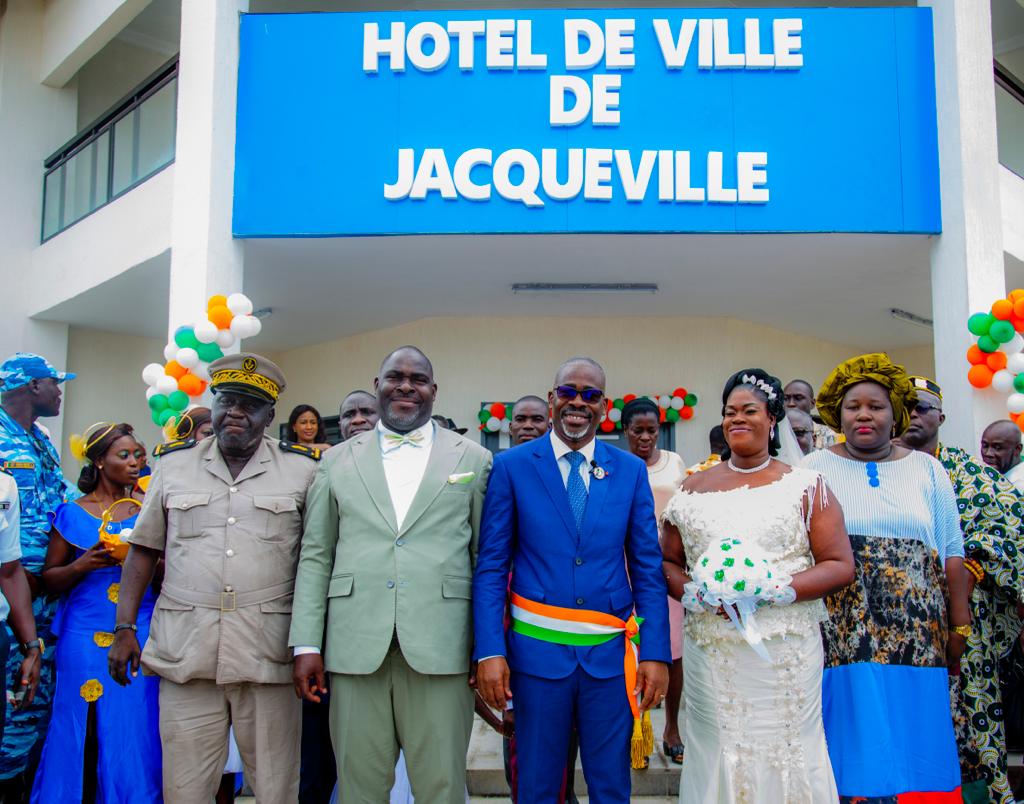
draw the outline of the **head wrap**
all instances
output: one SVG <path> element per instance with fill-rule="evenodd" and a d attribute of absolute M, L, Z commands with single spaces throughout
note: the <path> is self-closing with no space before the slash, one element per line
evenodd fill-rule
<path fill-rule="evenodd" d="M 854 357 L 838 365 L 827 378 L 819 391 L 816 401 L 817 410 L 823 422 L 835 431 L 841 431 L 841 410 L 843 399 L 850 388 L 862 382 L 873 382 L 887 389 L 893 411 L 896 434 L 901 435 L 910 423 L 910 407 L 917 401 L 914 387 L 902 366 L 894 364 L 885 353 L 873 353 Z"/>

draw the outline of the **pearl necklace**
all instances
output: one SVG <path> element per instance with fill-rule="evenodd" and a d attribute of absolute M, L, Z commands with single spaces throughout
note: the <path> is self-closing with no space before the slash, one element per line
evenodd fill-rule
<path fill-rule="evenodd" d="M 750 474 L 758 472 L 768 467 L 772 459 L 770 455 L 762 464 L 754 467 L 746 468 L 738 467 L 733 461 L 731 455 L 727 462 L 730 469 L 738 473 L 746 474 Z"/>

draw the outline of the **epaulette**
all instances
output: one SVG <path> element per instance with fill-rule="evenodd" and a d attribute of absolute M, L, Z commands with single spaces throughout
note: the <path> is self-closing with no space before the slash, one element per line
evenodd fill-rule
<path fill-rule="evenodd" d="M 282 451 L 296 453 L 304 456 L 316 461 L 320 460 L 322 456 L 322 452 L 319 448 L 313 447 L 308 447 L 304 445 L 285 440 L 281 440 L 278 445 Z"/>
<path fill-rule="evenodd" d="M 155 457 L 161 457 L 170 453 L 194 447 L 199 442 L 193 438 L 191 439 L 181 440 L 181 439 L 158 444 L 154 447 L 152 452 Z"/>

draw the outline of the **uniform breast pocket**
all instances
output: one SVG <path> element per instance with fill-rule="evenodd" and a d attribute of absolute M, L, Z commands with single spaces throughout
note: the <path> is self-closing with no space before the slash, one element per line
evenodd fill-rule
<path fill-rule="evenodd" d="M 199 492 L 170 493 L 167 499 L 168 535 L 186 539 L 201 536 L 203 529 L 201 523 L 209 519 L 203 514 L 210 502 L 211 494 Z"/>
<path fill-rule="evenodd" d="M 297 534 L 300 523 L 300 519 L 297 514 L 298 509 L 296 501 L 292 496 L 260 495 L 253 497 L 253 503 L 259 515 L 255 525 L 257 536 L 268 541 L 283 541 L 290 535 Z"/>

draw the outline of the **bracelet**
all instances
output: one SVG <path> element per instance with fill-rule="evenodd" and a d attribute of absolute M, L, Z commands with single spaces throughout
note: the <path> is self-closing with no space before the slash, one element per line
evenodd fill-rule
<path fill-rule="evenodd" d="M 123 623 L 115 626 L 113 633 L 116 634 L 123 630 L 130 630 L 137 633 L 137 625 L 134 623 Z"/>
<path fill-rule="evenodd" d="M 976 581 L 980 583 L 984 579 L 985 575 L 984 569 L 979 562 L 974 559 L 965 559 L 963 563 L 965 568 L 975 577 Z"/>

